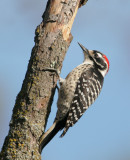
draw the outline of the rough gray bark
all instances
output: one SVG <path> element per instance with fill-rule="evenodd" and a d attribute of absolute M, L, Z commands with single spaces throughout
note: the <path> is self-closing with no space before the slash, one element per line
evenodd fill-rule
<path fill-rule="evenodd" d="M 0 156 L 0 160 L 15 160 L 13 159 L 22 160 L 40 160 L 41 156 L 39 152 L 39 139 L 45 129 L 48 117 L 50 112 L 57 81 L 58 77 L 56 75 L 46 71 L 43 71 L 44 68 L 51 67 L 56 69 L 61 70 L 63 60 L 72 39 L 70 31 L 76 14 L 79 7 L 85 4 L 86 0 L 48 0 L 47 6 L 45 11 L 43 15 L 43 20 L 41 24 L 36 28 L 35 35 L 35 45 L 32 50 L 31 56 L 26 74 L 21 90 L 17 96 L 15 105 L 13 111 L 9 132 L 5 140 Z"/>

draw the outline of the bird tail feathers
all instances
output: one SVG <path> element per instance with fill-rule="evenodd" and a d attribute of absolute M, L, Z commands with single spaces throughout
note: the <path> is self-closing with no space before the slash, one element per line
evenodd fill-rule
<path fill-rule="evenodd" d="M 56 120 L 51 127 L 47 130 L 48 131 L 44 133 L 41 137 L 39 141 L 40 147 L 40 154 L 42 150 L 46 145 L 47 145 L 58 132 L 58 131 L 63 129 L 65 126 L 66 119 L 64 119 L 58 122 Z"/>

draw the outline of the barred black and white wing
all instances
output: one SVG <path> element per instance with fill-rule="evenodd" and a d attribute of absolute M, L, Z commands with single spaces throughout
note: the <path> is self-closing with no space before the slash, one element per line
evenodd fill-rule
<path fill-rule="evenodd" d="M 74 97 L 71 104 L 70 111 L 69 109 L 67 120 L 64 129 L 63 134 L 62 132 L 61 137 L 63 137 L 69 128 L 70 127 L 74 125 L 80 118 L 83 114 L 88 108 L 95 100 L 99 94 L 101 90 L 103 82 L 103 78 L 98 72 L 94 72 L 91 70 L 87 72 L 83 72 L 77 83 L 76 89 L 74 95 Z"/>

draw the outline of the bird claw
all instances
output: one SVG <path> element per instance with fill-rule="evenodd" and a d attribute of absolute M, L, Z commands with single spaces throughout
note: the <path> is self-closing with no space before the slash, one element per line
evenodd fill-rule
<path fill-rule="evenodd" d="M 59 88 L 57 84 L 56 87 L 57 91 L 58 89 L 58 94 L 59 92 Z"/>
<path fill-rule="evenodd" d="M 55 72 L 59 78 L 60 79 L 61 79 L 59 73 L 60 75 L 60 71 L 56 69 L 52 68 L 45 68 L 42 70 L 46 71 Z M 57 84 L 56 87 L 56 88 L 58 91 L 59 93 L 59 88 Z"/>
<path fill-rule="evenodd" d="M 47 71 L 55 72 L 56 73 L 59 78 L 60 76 L 59 77 L 60 71 L 56 69 L 52 68 L 45 68 L 42 70 Z"/>

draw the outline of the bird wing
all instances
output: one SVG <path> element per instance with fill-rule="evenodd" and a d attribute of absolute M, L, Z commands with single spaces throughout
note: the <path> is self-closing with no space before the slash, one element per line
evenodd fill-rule
<path fill-rule="evenodd" d="M 94 72 L 90 71 L 86 71 L 82 73 L 80 78 L 79 79 L 77 83 L 76 89 L 74 95 L 68 115 L 65 127 L 63 133 L 62 132 L 61 137 L 63 137 L 69 128 L 70 127 L 74 125 L 80 118 L 83 114 L 88 108 L 95 100 L 99 94 L 101 90 L 103 82 L 103 77 L 99 79 L 101 80 L 99 82 L 98 78 L 99 80 L 98 76 L 100 76 Z"/>

